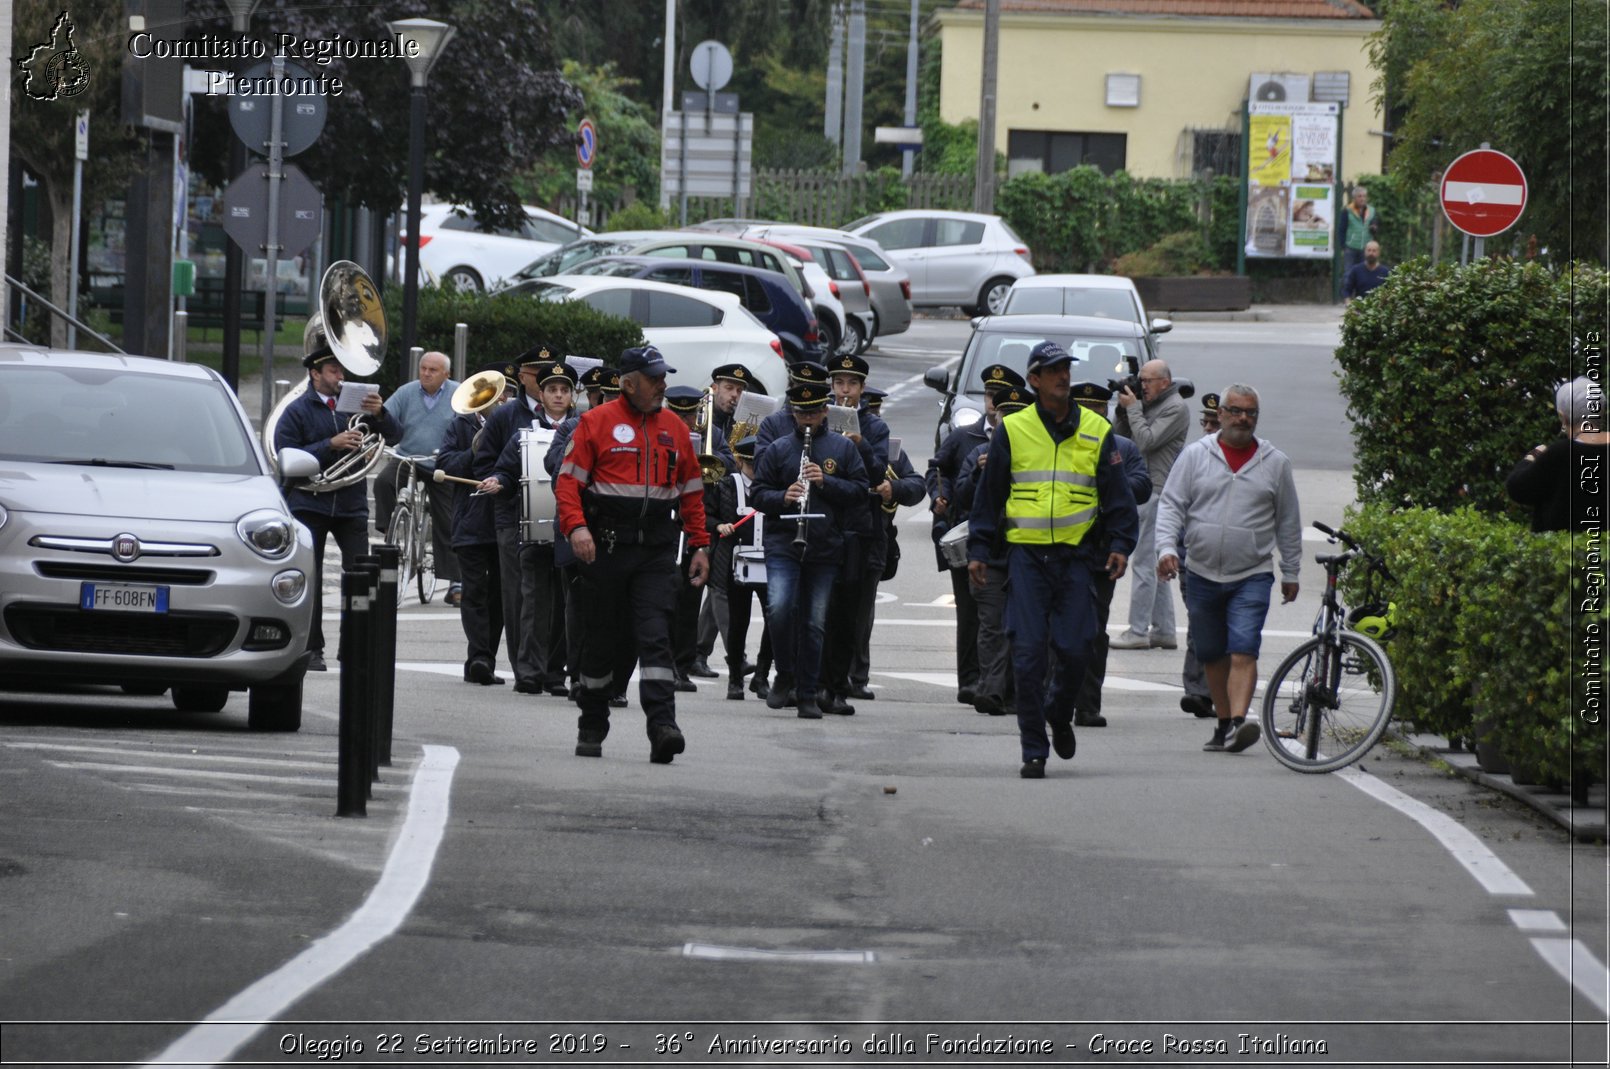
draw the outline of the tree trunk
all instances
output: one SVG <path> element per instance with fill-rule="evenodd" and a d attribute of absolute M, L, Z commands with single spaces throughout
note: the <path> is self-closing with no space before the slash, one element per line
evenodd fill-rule
<path fill-rule="evenodd" d="M 52 219 L 52 255 L 49 300 L 59 308 L 68 310 L 73 229 L 72 221 L 71 182 L 47 179 L 44 183 Z M 50 344 L 54 348 L 67 348 L 67 322 L 59 316 L 51 315 Z"/>

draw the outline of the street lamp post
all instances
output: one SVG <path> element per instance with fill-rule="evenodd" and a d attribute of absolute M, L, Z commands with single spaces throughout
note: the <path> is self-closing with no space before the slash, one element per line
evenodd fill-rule
<path fill-rule="evenodd" d="M 407 240 L 405 246 L 402 352 L 408 353 L 415 344 L 420 240 L 419 234 L 424 164 L 425 108 L 425 88 L 430 70 L 456 32 L 454 27 L 430 19 L 414 18 L 389 22 L 389 30 L 401 40 L 411 79 L 409 154 L 409 184 L 407 204 Z"/>

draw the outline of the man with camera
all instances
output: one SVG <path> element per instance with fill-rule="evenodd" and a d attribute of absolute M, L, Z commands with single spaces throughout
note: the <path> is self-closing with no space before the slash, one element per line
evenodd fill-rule
<path fill-rule="evenodd" d="M 1139 538 L 1134 554 L 1139 560 L 1155 560 L 1155 532 L 1159 498 L 1173 464 L 1185 445 L 1190 420 L 1188 408 L 1165 362 L 1152 359 L 1140 367 L 1138 374 L 1120 384 L 1114 431 L 1138 445 L 1152 480 L 1152 499 L 1139 506 Z M 1110 649 L 1178 648 L 1172 589 L 1159 583 L 1153 568 L 1133 568 L 1128 630 L 1110 640 Z M 1102 366 L 1093 348 L 1091 356 L 1093 366 Z"/>

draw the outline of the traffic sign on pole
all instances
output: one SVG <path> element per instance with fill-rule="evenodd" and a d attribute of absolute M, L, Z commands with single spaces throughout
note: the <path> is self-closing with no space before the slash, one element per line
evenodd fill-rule
<path fill-rule="evenodd" d="M 596 159 L 598 146 L 596 130 L 590 119 L 583 119 L 578 126 L 576 134 L 576 147 L 579 166 L 584 169 L 588 169 L 592 167 Z"/>
<path fill-rule="evenodd" d="M 1491 237 L 1506 231 L 1518 221 L 1526 205 L 1528 190 L 1525 174 L 1514 160 L 1502 152 L 1483 148 L 1468 152 L 1458 157 L 1446 170 L 1440 188 L 1441 205 L 1449 222 L 1463 232 L 1477 238 Z"/>

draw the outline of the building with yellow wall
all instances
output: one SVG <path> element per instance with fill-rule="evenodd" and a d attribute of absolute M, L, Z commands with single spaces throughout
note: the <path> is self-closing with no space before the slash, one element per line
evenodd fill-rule
<path fill-rule="evenodd" d="M 1381 118 L 1369 90 L 1376 73 L 1369 63 L 1366 38 L 1381 25 L 1357 0 L 1001 0 L 996 107 L 996 148 L 1007 155 L 1009 175 L 1038 170 L 1057 172 L 1085 163 L 1146 177 L 1189 177 L 1211 167 L 1218 173 L 1238 172 L 1242 104 L 1256 88 L 1289 100 L 1336 99 L 1345 77 L 1341 177 L 1381 172 Z M 979 118 L 984 14 L 984 0 L 963 0 L 936 15 L 942 37 L 941 116 L 947 123 Z"/>

